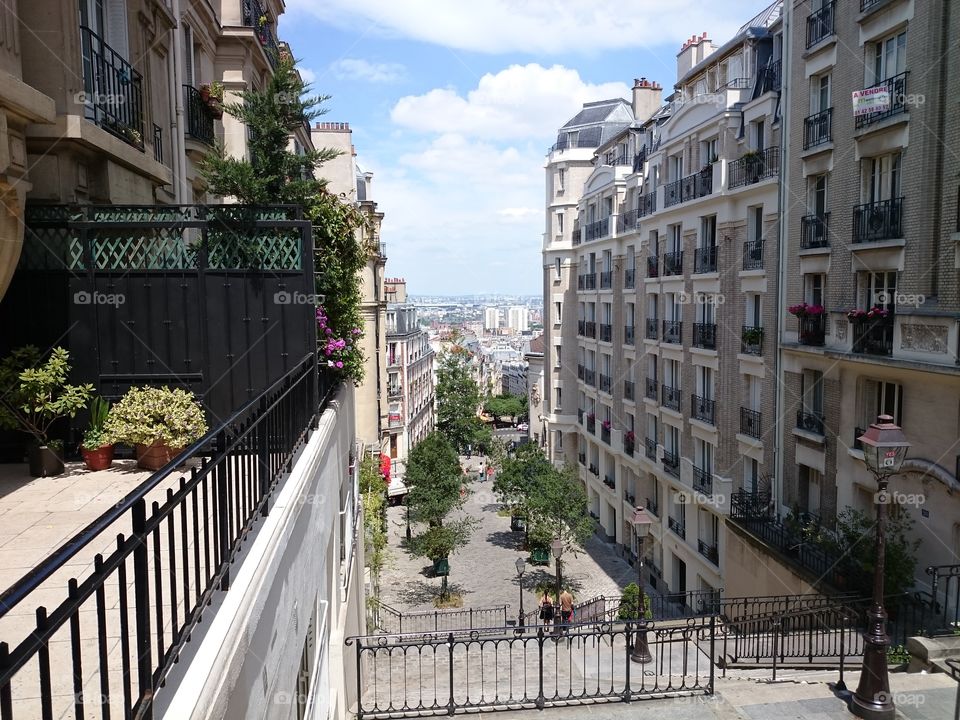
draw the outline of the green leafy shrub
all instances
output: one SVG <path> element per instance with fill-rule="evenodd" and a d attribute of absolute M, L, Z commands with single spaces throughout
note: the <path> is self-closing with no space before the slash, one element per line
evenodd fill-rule
<path fill-rule="evenodd" d="M 147 387 L 135 388 L 129 390 L 110 412 L 105 424 L 105 434 L 109 442 L 122 443 L 132 445 L 148 445 L 158 442 L 173 448 L 185 448 L 202 438 L 208 430 L 203 411 L 193 395 L 181 389 Z"/>
<path fill-rule="evenodd" d="M 90 422 L 82 440 L 82 448 L 88 450 L 95 450 L 112 443 L 105 431 L 105 426 L 110 412 L 110 402 L 98 395 L 90 403 Z"/>
<path fill-rule="evenodd" d="M 639 586 L 635 583 L 631 583 L 624 588 L 621 598 L 620 605 L 617 616 L 619 620 L 636 620 L 641 618 L 640 597 L 640 593 Z M 647 620 L 652 619 L 652 612 L 650 603 L 650 599 L 645 593 L 643 597 L 642 618 Z"/>

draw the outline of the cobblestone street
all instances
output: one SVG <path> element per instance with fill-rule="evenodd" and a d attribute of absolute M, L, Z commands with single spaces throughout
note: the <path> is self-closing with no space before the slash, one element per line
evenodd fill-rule
<path fill-rule="evenodd" d="M 509 604 L 508 619 L 517 618 L 519 597 L 515 563 L 517 557 L 529 557 L 522 549 L 523 533 L 510 531 L 510 518 L 497 515 L 500 506 L 493 491 L 491 481 L 475 482 L 480 458 L 460 458 L 472 479 L 469 487 L 472 492 L 462 512 L 480 520 L 468 545 L 450 558 L 449 586 L 451 591 L 462 595 L 464 609 Z M 433 610 L 433 599 L 439 591 L 441 579 L 430 577 L 431 562 L 411 557 L 402 545 L 406 529 L 404 506 L 388 508 L 389 543 L 390 555 L 381 577 L 381 601 L 401 612 Z M 615 552 L 612 546 L 593 535 L 586 544 L 585 552 L 567 553 L 563 560 L 564 585 L 570 588 L 578 602 L 600 595 L 616 598 L 624 586 L 636 580 L 636 570 Z M 555 566 L 551 560 L 550 566 L 529 566 L 523 577 L 524 595 L 524 611 L 528 613 L 535 608 L 537 599 L 534 590 L 537 585 L 555 579 Z"/>

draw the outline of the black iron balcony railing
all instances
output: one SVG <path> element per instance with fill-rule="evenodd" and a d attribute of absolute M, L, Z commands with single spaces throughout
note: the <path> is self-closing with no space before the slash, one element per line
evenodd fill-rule
<path fill-rule="evenodd" d="M 615 479 L 613 476 L 606 475 L 603 481 L 604 485 L 611 489 L 615 489 L 616 486 Z"/>
<path fill-rule="evenodd" d="M 699 348 L 710 349 L 716 349 L 717 324 L 713 323 L 694 323 L 693 328 L 693 345 Z"/>
<path fill-rule="evenodd" d="M 648 318 L 645 322 L 645 338 L 655 340 L 658 338 L 658 322 L 656 318 Z"/>
<path fill-rule="evenodd" d="M 585 368 L 584 371 L 584 381 L 586 385 L 592 386 L 596 386 L 596 374 L 593 369 Z"/>
<path fill-rule="evenodd" d="M 154 123 L 153 126 L 153 140 L 154 158 L 157 162 L 162 163 L 164 162 L 164 158 L 162 132 L 162 128 L 158 125 Z"/>
<path fill-rule="evenodd" d="M 719 554 L 715 539 L 712 544 L 702 540 L 698 540 L 698 552 L 717 566 L 719 563 Z"/>
<path fill-rule="evenodd" d="M 865 319 L 854 320 L 852 324 L 853 340 L 852 348 L 854 353 L 884 356 L 892 356 L 893 344 L 894 318 L 889 316 L 885 318 Z"/>
<path fill-rule="evenodd" d="M 144 149 L 143 132 L 143 83 L 141 74 L 99 36 L 87 27 L 80 26 L 84 89 L 83 100 L 85 117 L 107 131 L 140 150 Z"/>
<path fill-rule="evenodd" d="M 740 433 L 747 436 L 759 439 L 761 436 L 761 412 L 745 407 L 740 407 Z"/>
<path fill-rule="evenodd" d="M 281 49 L 273 30 L 272 22 L 261 23 L 261 18 L 267 18 L 266 12 L 259 0 L 242 0 L 243 25 L 255 28 L 257 37 L 266 54 L 271 66 L 275 68 L 279 61 Z"/>
<path fill-rule="evenodd" d="M 699 247 L 695 249 L 694 262 L 694 273 L 699 274 L 717 272 L 717 257 L 718 253 L 716 244 L 703 247 Z"/>
<path fill-rule="evenodd" d="M 775 146 L 761 151 L 752 151 L 729 164 L 729 188 L 732 189 L 756 183 L 769 178 L 774 178 L 779 174 L 780 162 L 780 148 Z"/>
<path fill-rule="evenodd" d="M 602 442 L 610 445 L 611 439 L 611 431 L 609 425 L 601 425 L 601 430 L 600 434 Z"/>
<path fill-rule="evenodd" d="M 612 288 L 612 279 L 613 275 L 612 271 L 602 271 L 600 274 L 600 289 L 608 289 Z"/>
<path fill-rule="evenodd" d="M 215 138 L 214 131 L 214 117 L 207 103 L 203 100 L 199 91 L 190 85 L 183 85 L 185 100 L 187 121 L 185 132 L 187 136 L 209 145 L 213 144 Z"/>
<path fill-rule="evenodd" d="M 818 412 L 809 411 L 801 407 L 797 412 L 797 429 L 806 431 L 821 435 L 824 435 L 824 419 L 822 413 Z"/>
<path fill-rule="evenodd" d="M 590 338 L 596 338 L 597 330 L 597 325 L 595 321 L 585 321 L 584 326 L 584 336 Z"/>
<path fill-rule="evenodd" d="M 599 327 L 599 340 L 605 342 L 612 342 L 612 325 L 604 323 L 600 323 L 598 327 Z"/>
<path fill-rule="evenodd" d="M 663 263 L 663 272 L 664 276 L 683 275 L 683 250 L 677 251 L 669 252 L 664 254 Z"/>
<path fill-rule="evenodd" d="M 817 315 L 815 316 L 808 316 L 799 318 L 799 330 L 798 339 L 800 344 L 812 346 L 823 346 L 825 341 L 825 315 Z"/>
<path fill-rule="evenodd" d="M 860 129 L 876 122 L 906 111 L 907 99 L 906 87 L 908 70 L 892 77 L 879 82 L 867 89 L 883 88 L 887 90 L 889 101 L 889 107 L 872 113 L 855 116 L 855 128 Z"/>
<path fill-rule="evenodd" d="M 656 256 L 647 256 L 647 278 L 655 278 L 659 276 L 659 272 L 658 259 Z"/>
<path fill-rule="evenodd" d="M 599 389 L 603 392 L 610 393 L 612 383 L 610 375 L 600 373 L 598 376 L 599 380 Z"/>
<path fill-rule="evenodd" d="M 835 33 L 835 2 L 831 0 L 831 2 L 825 4 L 818 10 L 810 14 L 807 19 L 807 24 L 806 47 L 809 48 Z"/>
<path fill-rule="evenodd" d="M 586 273 L 578 276 L 578 290 L 595 290 L 597 279 L 596 273 Z"/>
<path fill-rule="evenodd" d="M 585 368 L 582 364 L 578 364 L 577 369 L 577 376 L 579 380 L 583 380 L 584 378 Z"/>
<path fill-rule="evenodd" d="M 578 458 L 579 464 L 586 466 L 586 454 L 584 453 L 579 453 Z"/>
<path fill-rule="evenodd" d="M 710 195 L 713 191 L 713 177 L 712 166 L 705 169 L 665 185 L 664 190 L 664 207 L 669 207 L 684 202 Z"/>
<path fill-rule="evenodd" d="M 800 245 L 801 249 L 809 249 L 829 247 L 829 225 L 830 213 L 826 212 L 821 215 L 809 215 L 801 217 L 801 234 Z"/>
<path fill-rule="evenodd" d="M 645 500 L 645 509 L 655 516 L 659 518 L 659 508 L 658 503 L 653 499 L 648 496 Z"/>
<path fill-rule="evenodd" d="M 899 197 L 861 205 L 854 208 L 853 229 L 853 243 L 862 243 L 903 238 L 902 213 L 903 197 Z"/>
<path fill-rule="evenodd" d="M 631 457 L 634 455 L 635 449 L 635 440 L 631 438 L 626 434 L 624 434 L 623 441 L 623 446 L 625 454 Z M 631 497 L 631 503 L 633 500 Z"/>
<path fill-rule="evenodd" d="M 585 417 L 584 411 L 582 408 L 578 408 L 577 412 L 578 420 L 579 423 L 582 424 L 584 420 L 584 415 Z"/>
<path fill-rule="evenodd" d="M 598 467 L 594 464 L 591 463 L 588 468 L 589 472 L 596 477 L 599 477 L 599 471 Z"/>
<path fill-rule="evenodd" d="M 683 523 L 672 517 L 668 517 L 668 528 L 672 531 L 682 539 L 685 539 L 685 527 Z"/>
<path fill-rule="evenodd" d="M 655 189 L 638 197 L 638 216 L 642 218 L 655 212 L 657 208 L 657 193 Z"/>
<path fill-rule="evenodd" d="M 645 438 L 645 457 L 652 460 L 656 460 L 657 440 L 650 438 Z"/>
<path fill-rule="evenodd" d="M 633 381 L 628 380 L 624 380 L 624 399 L 630 401 L 635 400 L 635 385 Z"/>
<path fill-rule="evenodd" d="M 712 495 L 712 488 L 713 476 L 712 471 L 698 467 L 695 464 L 693 467 L 692 482 L 694 490 L 705 495 Z"/>
<path fill-rule="evenodd" d="M 624 289 L 634 289 L 636 281 L 636 270 L 633 268 L 629 268 L 624 271 Z"/>
<path fill-rule="evenodd" d="M 584 225 L 584 240 L 589 241 L 601 238 L 610 234 L 610 218 L 608 217 Z"/>
<path fill-rule="evenodd" d="M 763 253 L 764 241 L 761 239 L 744 242 L 743 251 L 743 270 L 755 270 L 763 268 Z"/>
<path fill-rule="evenodd" d="M 809 116 L 804 119 L 804 136 L 803 149 L 805 150 L 832 141 L 832 118 L 833 108 L 829 108 L 825 110 Z"/>
<path fill-rule="evenodd" d="M 617 222 L 617 229 L 618 233 L 628 233 L 636 230 L 639 226 L 638 220 L 639 218 L 639 213 L 638 209 L 634 208 L 633 209 L 625 210 L 618 215 Z"/>
<path fill-rule="evenodd" d="M 661 404 L 666 407 L 675 411 L 679 411 L 680 407 L 680 398 L 681 394 L 679 388 L 672 387 L 665 384 L 662 387 Z"/>
<path fill-rule="evenodd" d="M 860 8 L 861 12 L 869 9 L 878 4 L 883 0 L 860 0 Z"/>
<path fill-rule="evenodd" d="M 758 355 L 762 355 L 763 334 L 763 328 L 756 326 L 743 326 L 741 338 L 741 352 L 745 354 Z"/>
<path fill-rule="evenodd" d="M 398 384 L 388 384 L 388 397 L 393 398 L 401 396 L 403 394 L 403 390 L 402 385 Z"/>
<path fill-rule="evenodd" d="M 852 445 L 852 449 L 862 451 L 863 447 L 861 442 L 859 438 L 864 434 L 865 430 L 861 427 L 855 427 Z"/>
<path fill-rule="evenodd" d="M 309 356 L 135 488 L 0 595 L 0 619 L 22 618 L 25 633 L 9 632 L 0 647 L 0 713 L 5 718 L 22 717 L 93 717 L 91 704 L 115 710 L 114 717 L 154 717 L 156 692 L 171 672 L 200 622 L 209 624 L 231 582 L 238 556 L 276 499 L 277 490 L 312 432 L 333 388 L 314 354 Z M 87 683 L 94 673 L 100 674 L 95 703 Z M 103 552 L 91 563 L 69 565 L 92 551 Z M 55 690 L 72 677 L 73 694 Z M 161 493 L 163 483 L 175 488 Z M 193 469 L 177 471 L 188 462 Z"/>
<path fill-rule="evenodd" d="M 625 325 L 624 328 L 624 344 L 631 346 L 635 344 L 635 327 L 632 325 Z"/>
<path fill-rule="evenodd" d="M 652 378 L 645 378 L 645 397 L 651 399 L 656 400 L 658 395 L 658 383 L 656 377 Z"/>
<path fill-rule="evenodd" d="M 695 419 L 715 425 L 715 400 L 697 395 L 691 395 L 691 416 Z"/>
<path fill-rule="evenodd" d="M 682 321 L 672 320 L 663 320 L 663 342 L 667 343 L 678 344 L 682 342 Z"/>
<path fill-rule="evenodd" d="M 630 504 L 635 506 L 636 500 L 634 493 L 628 492 L 625 488 L 623 495 L 625 500 Z"/>
<path fill-rule="evenodd" d="M 596 422 L 595 417 L 591 416 L 592 415 L 587 415 L 586 422 L 586 428 L 589 433 L 595 434 Z"/>

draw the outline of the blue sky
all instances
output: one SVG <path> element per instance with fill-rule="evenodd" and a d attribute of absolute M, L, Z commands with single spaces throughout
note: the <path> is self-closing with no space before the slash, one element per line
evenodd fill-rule
<path fill-rule="evenodd" d="M 558 128 L 587 101 L 619 96 L 628 98 L 633 78 L 644 76 L 670 88 L 676 78 L 676 53 L 685 39 L 705 31 L 719 45 L 770 0 L 473 0 L 287 0 L 287 11 L 280 19 L 279 35 L 290 44 L 315 92 L 331 95 L 325 120 L 350 122 L 360 167 L 374 173 L 374 197 L 385 216 L 381 239 L 388 244 L 387 275 L 405 277 L 413 294 L 451 294 L 493 292 L 539 294 L 542 290 L 540 250 L 544 225 L 544 158 Z"/>

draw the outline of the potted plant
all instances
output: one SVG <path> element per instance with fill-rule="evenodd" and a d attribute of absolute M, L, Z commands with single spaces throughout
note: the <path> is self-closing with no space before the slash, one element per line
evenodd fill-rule
<path fill-rule="evenodd" d="M 763 335 L 763 329 L 759 327 L 749 327 L 743 330 L 742 335 L 742 340 L 745 346 L 757 346 L 762 343 Z"/>
<path fill-rule="evenodd" d="M 603 429 L 609 431 L 611 428 L 611 421 L 606 419 L 602 421 L 601 425 Z"/>
<path fill-rule="evenodd" d="M 84 434 L 81 446 L 81 454 L 88 470 L 95 471 L 108 469 L 112 464 L 114 452 L 114 444 L 105 432 L 105 426 L 109 413 L 110 406 L 108 401 L 98 396 L 92 400 L 90 407 L 90 423 Z"/>
<path fill-rule="evenodd" d="M 222 83 L 216 81 L 207 86 L 207 95 L 204 99 L 210 112 L 215 119 L 221 119 L 224 111 L 223 108 L 224 88 Z"/>
<path fill-rule="evenodd" d="M 201 99 L 204 103 L 208 103 L 210 99 L 211 95 L 211 85 L 206 83 L 201 83 L 198 89 Z"/>
<path fill-rule="evenodd" d="M 72 417 L 86 405 L 93 391 L 91 384 L 71 385 L 66 382 L 71 369 L 68 351 L 61 347 L 54 348 L 45 362 L 36 346 L 26 346 L 15 350 L 0 363 L 0 427 L 23 430 L 33 438 L 28 450 L 29 471 L 33 477 L 59 476 L 64 470 L 61 440 L 49 438 L 52 425 L 61 418 Z"/>
<path fill-rule="evenodd" d="M 202 409 L 192 393 L 179 389 L 148 387 L 132 387 L 112 409 L 105 424 L 105 431 L 108 437 L 115 442 L 135 446 L 138 467 L 153 470 L 161 469 L 185 448 L 201 439 L 208 429 Z"/>

